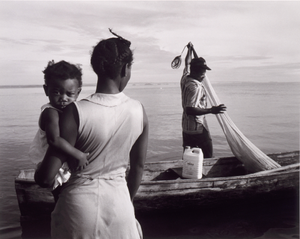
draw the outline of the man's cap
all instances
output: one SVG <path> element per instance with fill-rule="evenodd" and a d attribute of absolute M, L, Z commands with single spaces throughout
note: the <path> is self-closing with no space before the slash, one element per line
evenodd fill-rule
<path fill-rule="evenodd" d="M 205 59 L 201 57 L 197 58 L 193 58 L 190 64 L 191 65 L 201 68 L 208 69 L 206 70 L 211 70 L 207 65 Z"/>

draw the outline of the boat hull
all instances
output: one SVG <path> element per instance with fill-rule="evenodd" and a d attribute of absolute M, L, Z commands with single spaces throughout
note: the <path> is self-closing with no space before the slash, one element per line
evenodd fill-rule
<path fill-rule="evenodd" d="M 134 201 L 134 207 L 137 212 L 143 212 L 161 210 L 174 210 L 221 205 L 228 203 L 241 202 L 246 199 L 262 198 L 269 196 L 276 198 L 284 195 L 288 192 L 293 192 L 293 195 L 298 195 L 299 183 L 299 151 L 268 155 L 283 166 L 279 169 L 271 170 L 248 174 L 243 167 L 242 163 L 234 157 L 205 159 L 203 165 L 203 178 L 199 180 L 182 178 L 182 159 L 174 160 L 146 163 L 142 182 Z M 21 170 L 20 174 L 15 181 L 15 187 L 21 214 L 21 220 L 39 220 L 43 218 L 49 218 L 55 204 L 53 195 L 49 189 L 39 187 L 33 180 L 34 170 Z"/>

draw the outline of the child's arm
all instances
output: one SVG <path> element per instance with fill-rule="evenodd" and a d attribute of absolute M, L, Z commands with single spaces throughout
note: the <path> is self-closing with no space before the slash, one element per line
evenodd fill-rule
<path fill-rule="evenodd" d="M 84 153 L 72 146 L 64 139 L 60 137 L 59 120 L 59 114 L 57 110 L 49 108 L 48 108 L 43 111 L 41 118 L 41 124 L 45 127 L 41 127 L 45 129 L 48 144 L 62 151 L 78 161 L 78 164 L 77 169 L 81 170 L 85 168 L 87 166 L 88 162 L 87 158 L 88 154 L 89 153 Z"/>

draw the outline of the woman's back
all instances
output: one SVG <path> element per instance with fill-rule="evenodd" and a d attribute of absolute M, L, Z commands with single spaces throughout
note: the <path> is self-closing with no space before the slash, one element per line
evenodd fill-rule
<path fill-rule="evenodd" d="M 90 153 L 89 159 L 90 163 L 81 173 L 83 175 L 88 175 L 91 177 L 114 175 L 125 173 L 129 160 L 129 153 L 133 145 L 143 130 L 143 112 L 142 105 L 137 101 L 129 98 L 124 93 L 112 94 L 106 94 L 96 93 L 85 99 L 75 103 L 77 107 L 79 118 L 79 122 L 78 139 L 76 145 L 80 150 Z"/>
<path fill-rule="evenodd" d="M 122 238 L 127 239 L 140 238 L 141 231 L 138 223 L 135 219 L 133 207 L 128 190 L 125 178 L 125 172 L 129 162 L 129 155 L 132 147 L 143 130 L 143 109 L 141 104 L 137 101 L 129 98 L 124 93 L 112 94 L 106 94 L 96 93 L 85 99 L 75 103 L 78 111 L 79 121 L 78 137 L 76 147 L 91 154 L 89 158 L 90 162 L 88 166 L 79 173 L 73 173 L 69 182 L 65 184 L 61 193 L 55 209 L 52 215 L 52 237 L 57 238 Z M 70 218 L 79 218 L 78 214 L 82 220 L 70 220 Z M 70 228 L 69 232 L 65 232 L 65 228 Z"/>

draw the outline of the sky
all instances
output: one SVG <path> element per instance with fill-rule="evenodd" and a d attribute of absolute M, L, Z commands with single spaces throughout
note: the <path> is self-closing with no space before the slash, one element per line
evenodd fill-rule
<path fill-rule="evenodd" d="M 97 79 L 89 63 L 92 49 L 100 40 L 113 37 L 107 28 L 112 28 L 114 32 L 131 41 L 131 47 L 134 52 L 134 63 L 132 67 L 131 82 L 135 83 L 179 82 L 182 74 L 186 51 L 185 47 L 189 42 L 193 44 L 198 55 L 205 58 L 208 66 L 213 70 L 206 72 L 211 81 L 220 82 L 300 82 L 300 1 L 141 1 L 0 1 L 0 62 L 1 74 L 0 85 L 43 85 L 43 71 L 50 60 L 58 61 L 65 60 L 75 64 L 81 64 L 84 84 L 95 84 Z M 179 54 L 183 60 L 180 69 L 171 69 L 171 62 Z"/>

